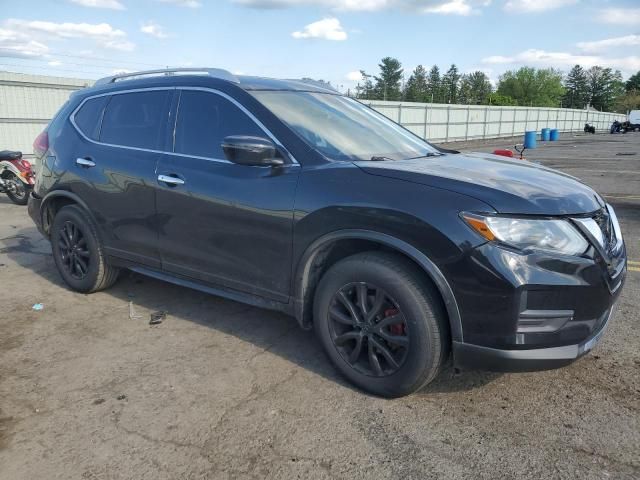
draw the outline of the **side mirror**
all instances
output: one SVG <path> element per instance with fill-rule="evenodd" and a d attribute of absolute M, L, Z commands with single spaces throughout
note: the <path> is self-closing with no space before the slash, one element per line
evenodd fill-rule
<path fill-rule="evenodd" d="M 273 142 L 265 138 L 249 136 L 227 136 L 223 141 L 221 145 L 227 159 L 232 162 L 242 165 L 253 166 L 280 166 L 284 164 L 283 160 L 276 157 L 277 150 Z"/>

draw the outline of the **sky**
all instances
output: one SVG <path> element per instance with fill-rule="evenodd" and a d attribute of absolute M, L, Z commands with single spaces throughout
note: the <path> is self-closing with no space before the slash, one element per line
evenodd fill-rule
<path fill-rule="evenodd" d="M 0 70 L 93 79 L 118 72 L 170 67 L 218 67 L 240 74 L 290 78 L 308 77 L 330 81 L 342 91 L 357 85 L 360 69 L 376 75 L 381 57 L 392 56 L 401 60 L 407 79 L 417 65 L 439 65 L 444 71 L 454 62 L 463 73 L 482 70 L 495 82 L 504 71 L 522 66 L 553 67 L 567 72 L 576 62 L 588 68 L 596 64 L 621 70 L 625 78 L 640 70 L 640 0 L 205 0 L 0 0 Z"/>

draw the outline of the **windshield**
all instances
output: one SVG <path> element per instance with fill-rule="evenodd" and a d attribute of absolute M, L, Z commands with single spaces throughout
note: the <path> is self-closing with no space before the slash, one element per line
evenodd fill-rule
<path fill-rule="evenodd" d="M 253 95 L 308 143 L 327 157 L 336 160 L 404 159 L 424 156 L 439 153 L 436 149 L 425 141 L 412 134 L 379 113 L 351 98 L 330 94 L 293 91 L 251 91 Z"/>

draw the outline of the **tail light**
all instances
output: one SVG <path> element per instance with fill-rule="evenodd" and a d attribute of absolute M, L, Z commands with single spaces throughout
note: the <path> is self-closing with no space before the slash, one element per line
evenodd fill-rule
<path fill-rule="evenodd" d="M 35 140 L 33 144 L 34 153 L 38 158 L 42 156 L 46 153 L 49 148 L 49 140 L 47 131 L 45 130 L 38 135 Z"/>

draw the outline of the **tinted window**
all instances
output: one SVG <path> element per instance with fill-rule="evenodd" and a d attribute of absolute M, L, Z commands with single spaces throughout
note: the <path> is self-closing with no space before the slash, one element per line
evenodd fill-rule
<path fill-rule="evenodd" d="M 98 139 L 100 131 L 100 126 L 103 109 L 109 97 L 99 97 L 87 100 L 75 115 L 75 122 L 79 129 L 88 137 L 94 140 Z"/>
<path fill-rule="evenodd" d="M 243 112 L 234 104 L 217 94 L 198 91 L 185 91 L 181 93 L 175 136 L 175 152 L 184 154 L 221 159 L 225 158 L 221 145 L 224 138 L 231 135 L 245 135 L 265 137 L 265 133 Z"/>
<path fill-rule="evenodd" d="M 163 143 L 162 139 L 165 130 L 168 110 L 169 91 L 150 91 L 113 95 L 107 105 L 104 115 L 100 136 L 101 142 L 117 145 L 151 149 L 159 149 Z"/>

